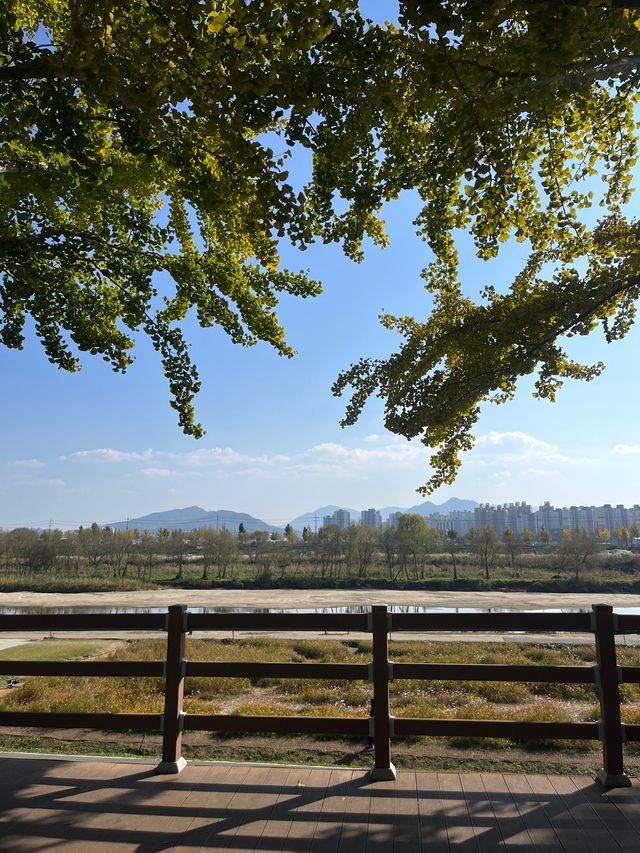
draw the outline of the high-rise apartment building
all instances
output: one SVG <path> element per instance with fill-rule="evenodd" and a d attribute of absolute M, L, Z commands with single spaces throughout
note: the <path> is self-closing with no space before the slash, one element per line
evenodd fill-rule
<path fill-rule="evenodd" d="M 373 508 L 369 508 L 369 509 L 361 511 L 361 523 L 373 529 L 378 529 L 381 527 L 382 523 L 380 512 Z"/>
<path fill-rule="evenodd" d="M 347 529 L 350 525 L 350 513 L 347 511 L 342 509 L 338 509 L 331 515 L 323 516 L 323 527 L 331 526 L 332 525 L 336 526 L 342 530 Z"/>

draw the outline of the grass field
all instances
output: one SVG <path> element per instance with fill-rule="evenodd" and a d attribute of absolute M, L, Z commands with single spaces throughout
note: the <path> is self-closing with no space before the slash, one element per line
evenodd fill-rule
<path fill-rule="evenodd" d="M 117 644 L 112 640 L 70 639 L 56 639 L 52 638 L 39 641 L 34 641 L 26 643 L 0 651 L 0 659 L 15 661 L 67 661 L 100 657 L 113 650 Z M 0 689 L 6 688 L 10 675 L 4 676 L 0 675 Z"/>

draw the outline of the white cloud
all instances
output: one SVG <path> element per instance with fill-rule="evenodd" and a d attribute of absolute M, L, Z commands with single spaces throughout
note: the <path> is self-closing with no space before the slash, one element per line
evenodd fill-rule
<path fill-rule="evenodd" d="M 634 455 L 640 455 L 640 444 L 626 445 L 628 444 L 617 444 L 613 449 L 613 453 L 617 455 L 625 456 Z"/>
<path fill-rule="evenodd" d="M 63 459 L 67 460 L 114 463 L 152 463 L 127 472 L 127 477 L 141 477 L 147 480 L 170 481 L 207 477 L 217 480 L 240 476 L 272 481 L 283 478 L 301 480 L 307 478 L 317 479 L 322 478 L 344 479 L 355 476 L 360 479 L 378 476 L 383 471 L 411 470 L 426 465 L 425 449 L 419 444 L 394 439 L 386 443 L 367 441 L 368 446 L 351 447 L 337 442 L 324 442 L 294 454 L 265 453 L 249 454 L 239 452 L 230 447 L 203 448 L 183 453 L 149 449 L 143 452 L 118 450 L 110 448 L 99 448 L 74 452 Z"/>
<path fill-rule="evenodd" d="M 96 449 L 76 451 L 67 456 L 61 457 L 64 461 L 68 459 L 82 461 L 122 462 L 141 461 L 152 459 L 153 452 L 150 448 L 142 452 L 137 452 L 123 451 L 111 448 L 96 448 Z"/>
<path fill-rule="evenodd" d="M 35 458 L 30 458 L 26 459 L 18 459 L 13 462 L 14 466 L 24 469 L 33 470 L 39 469 L 45 467 L 45 463 Z"/>
<path fill-rule="evenodd" d="M 557 451 L 557 447 L 534 437 L 524 432 L 518 431 L 500 433 L 496 431 L 492 431 L 479 437 L 476 444 L 479 448 L 485 445 L 502 448 L 511 449 L 517 452 L 538 453 L 542 453 L 546 455 Z"/>
<path fill-rule="evenodd" d="M 222 466 L 230 466 L 246 464 L 271 465 L 279 465 L 289 461 L 289 457 L 281 454 L 263 454 L 253 455 L 240 453 L 229 447 L 216 447 L 212 448 L 204 448 L 185 453 L 174 453 L 154 450 L 153 455 L 159 459 L 164 459 L 187 466 L 198 468 L 208 468 Z"/>
<path fill-rule="evenodd" d="M 404 473 L 421 483 L 428 474 L 429 450 L 418 441 L 407 441 L 400 437 L 371 434 L 364 437 L 356 447 L 340 442 L 323 442 L 291 454 L 271 453 L 245 453 L 228 446 L 204 447 L 184 452 L 175 452 L 153 449 L 134 451 L 105 448 L 78 451 L 65 458 L 69 460 L 128 464 L 127 477 L 178 485 L 205 478 L 213 483 L 239 479 L 274 484 L 311 481 L 370 482 Z M 592 462 L 584 457 L 574 457 L 560 451 L 556 445 L 523 431 L 498 432 L 491 431 L 478 438 L 475 448 L 464 457 L 460 480 L 472 479 L 474 489 L 478 489 L 478 482 L 513 482 L 539 479 L 546 483 L 552 475 L 567 474 L 567 467 L 573 473 L 578 465 Z"/>
<path fill-rule="evenodd" d="M 477 438 L 475 450 L 467 458 L 477 464 L 490 464 L 499 458 L 502 465 L 506 462 L 515 465 L 527 460 L 534 460 L 538 465 L 542 463 L 565 464 L 587 464 L 593 461 L 585 457 L 573 457 L 559 451 L 557 445 L 542 440 L 522 431 L 500 432 L 492 431 Z"/>
<path fill-rule="evenodd" d="M 336 443 L 322 443 L 314 446 L 307 451 L 305 455 L 324 462 L 331 462 L 356 466 L 375 462 L 379 463 L 404 466 L 417 464 L 420 460 L 424 460 L 425 450 L 422 445 L 408 442 L 398 443 L 393 442 L 376 448 L 349 447 Z"/>
<path fill-rule="evenodd" d="M 199 480 L 206 477 L 210 479 L 228 475 L 224 472 L 220 475 L 219 471 L 205 472 L 188 468 L 184 469 L 176 468 L 148 467 L 137 470 L 137 471 L 127 474 L 127 478 L 135 478 L 141 476 L 148 480 L 181 481 L 188 481 Z"/>

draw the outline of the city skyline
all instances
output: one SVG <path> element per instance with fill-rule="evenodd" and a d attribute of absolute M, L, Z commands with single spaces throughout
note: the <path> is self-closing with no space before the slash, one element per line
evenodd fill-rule
<path fill-rule="evenodd" d="M 606 503 L 601 505 L 573 505 L 566 507 L 555 507 L 548 500 L 538 507 L 534 507 L 525 501 L 517 501 L 506 504 L 493 505 L 485 502 L 469 510 L 454 510 L 445 514 L 437 512 L 426 515 L 427 523 L 443 534 L 453 531 L 460 536 L 465 536 L 473 529 L 491 527 L 501 536 L 507 531 L 519 536 L 528 532 L 538 537 L 545 530 L 553 540 L 559 540 L 562 531 L 582 529 L 593 535 L 603 531 L 617 536 L 620 531 L 627 531 L 627 537 L 630 530 L 640 530 L 640 504 L 636 503 L 631 507 Z M 332 516 L 323 516 L 323 527 L 332 525 L 345 529 L 358 521 L 350 518 L 350 513 L 342 509 L 337 509 Z M 360 523 L 373 528 L 381 527 L 381 514 L 373 508 L 360 511 Z M 401 517 L 408 512 L 397 511 L 389 514 L 384 523 L 395 529 L 399 526 Z"/>
<path fill-rule="evenodd" d="M 545 531 L 557 542 L 563 530 L 583 529 L 594 535 L 605 531 L 618 538 L 620 531 L 640 531 L 640 503 L 627 507 L 622 504 L 576 505 L 558 507 L 547 501 L 538 507 L 523 500 L 498 505 L 455 498 L 440 505 L 427 501 L 422 504 L 404 508 L 391 506 L 358 510 L 335 506 L 326 506 L 285 520 L 269 520 L 230 510 L 205 510 L 197 505 L 148 514 L 140 518 L 130 518 L 101 525 L 124 530 L 149 530 L 156 533 L 160 528 L 190 530 L 202 527 L 211 527 L 217 530 L 227 529 L 236 534 L 241 521 L 248 533 L 260 529 L 270 531 L 283 530 L 290 525 L 300 534 L 306 527 L 316 534 L 322 527 L 334 526 L 344 530 L 358 523 L 378 530 L 387 526 L 398 528 L 401 515 L 422 514 L 429 526 L 437 528 L 442 535 L 452 531 L 464 538 L 473 528 L 493 527 L 500 536 L 507 530 L 520 536 L 528 532 L 537 537 Z M 472 508 L 457 508 L 439 512 L 452 504 L 456 506 L 475 504 Z M 10 530 L 13 526 L 0 524 L 0 530 Z M 49 529 L 58 528 L 50 519 Z M 34 527 L 26 524 L 13 527 Z"/>

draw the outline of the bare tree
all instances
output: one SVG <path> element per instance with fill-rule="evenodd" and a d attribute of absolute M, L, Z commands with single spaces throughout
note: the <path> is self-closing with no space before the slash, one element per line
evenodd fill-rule
<path fill-rule="evenodd" d="M 493 527 L 487 525 L 479 529 L 472 528 L 467 537 L 471 551 L 479 557 L 485 576 L 486 581 L 490 579 L 490 570 L 493 566 L 496 557 L 500 550 L 500 542 L 497 534 Z"/>
<path fill-rule="evenodd" d="M 452 559 L 453 575 L 453 579 L 454 581 L 458 579 L 457 570 L 457 549 L 458 531 L 451 528 L 446 531 L 447 549 Z"/>

